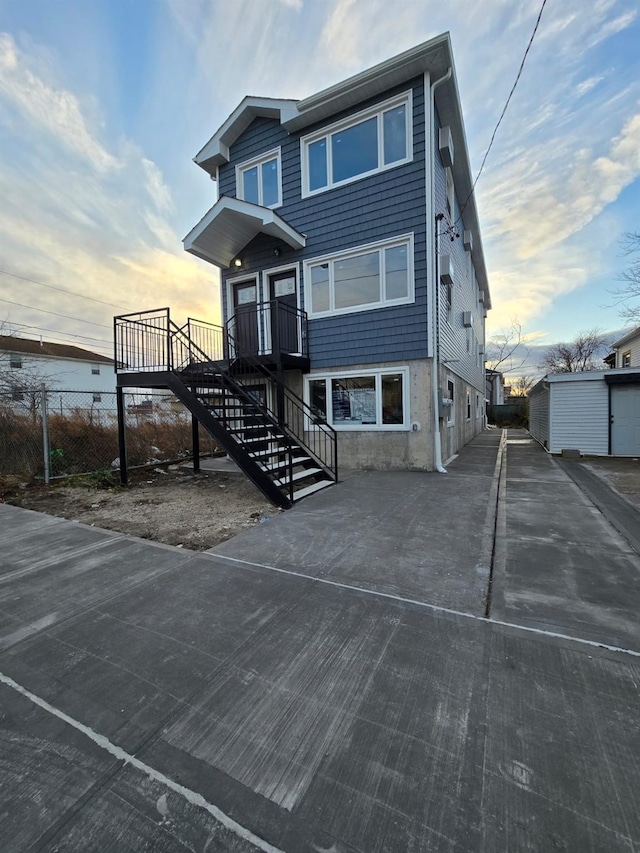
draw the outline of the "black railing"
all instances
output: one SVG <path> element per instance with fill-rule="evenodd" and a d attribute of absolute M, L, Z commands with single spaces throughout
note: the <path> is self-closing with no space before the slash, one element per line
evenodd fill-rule
<path fill-rule="evenodd" d="M 309 405 L 279 378 L 253 353 L 243 352 L 243 348 L 235 340 L 228 322 L 227 327 L 227 340 L 230 353 L 237 353 L 230 360 L 229 368 L 235 378 L 241 379 L 259 374 L 272 383 L 275 394 L 275 411 L 268 410 L 284 431 L 288 433 L 308 451 L 315 460 L 337 482 L 338 476 L 337 433 L 327 422 L 323 413 Z"/>
<path fill-rule="evenodd" d="M 243 406 L 263 415 L 278 426 L 283 435 L 290 440 L 287 450 L 287 463 L 290 497 L 293 501 L 293 470 L 296 444 L 303 446 L 310 456 L 337 482 L 338 474 L 337 435 L 322 413 L 310 406 L 269 369 L 259 357 L 255 346 L 249 347 L 242 338 L 243 324 L 237 322 L 238 313 L 224 328 L 190 318 L 182 327 L 171 321 L 169 308 L 148 311 L 114 317 L 115 369 L 119 372 L 178 372 L 192 389 L 206 390 L 214 374 L 221 391 L 221 405 L 213 407 L 226 429 L 237 416 L 231 413 L 236 404 L 230 406 L 226 398 L 239 398 Z M 305 353 L 307 344 L 306 315 L 298 309 L 275 301 L 254 307 L 253 319 L 269 317 L 270 345 L 276 344 L 278 351 L 293 354 Z M 275 410 L 253 396 L 250 387 L 242 381 L 257 374 L 263 376 L 274 390 Z M 297 350 L 293 353 L 288 345 L 293 342 L 293 325 L 289 325 L 287 333 L 283 332 L 285 322 L 290 322 L 295 317 Z M 241 334 L 240 340 L 236 337 L 238 329 Z"/>
<path fill-rule="evenodd" d="M 306 313 L 297 307 L 288 305 L 280 300 L 272 300 L 271 302 L 255 303 L 244 306 L 237 306 L 234 310 L 234 316 L 229 319 L 225 326 L 229 348 L 228 355 L 232 359 L 238 355 L 255 354 L 279 356 L 284 355 L 295 355 L 308 359 L 308 322 Z"/>

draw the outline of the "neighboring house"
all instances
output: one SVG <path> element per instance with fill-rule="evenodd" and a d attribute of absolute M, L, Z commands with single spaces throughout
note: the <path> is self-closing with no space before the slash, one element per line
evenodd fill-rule
<path fill-rule="evenodd" d="M 498 405 L 503 405 L 505 401 L 504 397 L 505 387 L 503 374 L 499 371 L 490 368 L 486 368 L 486 400 L 489 406 Z"/>
<path fill-rule="evenodd" d="M 225 359 L 219 382 L 236 405 L 249 394 L 299 444 L 296 454 L 315 460 L 282 475 L 284 446 L 255 439 L 256 454 L 249 443 L 251 422 L 243 432 L 241 415 L 234 421 L 232 442 L 218 429 L 223 420 L 222 397 L 192 391 L 218 423 L 207 425 L 267 494 L 269 488 L 248 470 L 254 461 L 268 476 L 275 468 L 281 488 L 293 500 L 292 477 L 306 483 L 305 469 L 322 467 L 325 473 L 310 488 L 318 488 L 335 478 L 335 454 L 344 466 L 425 470 L 442 469 L 443 462 L 483 428 L 485 394 L 484 323 L 490 298 L 450 41 L 447 33 L 301 101 L 246 97 L 196 156 L 195 161 L 218 184 L 219 200 L 184 239 L 185 250 L 221 268 L 222 329 L 219 338 Z M 140 376 L 152 367 L 153 355 L 135 359 L 126 343 L 127 319 L 122 317 L 118 359 L 133 375 L 120 374 L 119 383 L 139 384 Z M 214 337 L 193 323 L 189 333 L 209 355 Z M 195 413 L 198 409 L 172 378 L 173 390 Z M 333 448 L 329 454 L 320 451 L 319 443 Z M 179 352 L 170 356 L 182 364 Z"/>
<path fill-rule="evenodd" d="M 640 367 L 640 325 L 612 344 L 613 353 L 607 358 L 613 361 L 614 368 L 621 368 Z"/>
<path fill-rule="evenodd" d="M 584 455 L 640 456 L 640 369 L 614 368 L 609 370 L 547 375 L 534 386 L 529 393 L 529 428 L 531 435 L 552 453 L 560 453 L 564 450 L 578 450 Z"/>
<path fill-rule="evenodd" d="M 5 404 L 11 404 L 13 408 L 19 408 L 21 404 L 29 404 L 29 400 L 39 393 L 40 388 L 44 384 L 48 393 L 48 401 L 53 410 L 66 414 L 76 408 L 94 408 L 115 411 L 115 378 L 112 360 L 104 356 L 76 346 L 9 336 L 0 336 L 0 397 Z"/>

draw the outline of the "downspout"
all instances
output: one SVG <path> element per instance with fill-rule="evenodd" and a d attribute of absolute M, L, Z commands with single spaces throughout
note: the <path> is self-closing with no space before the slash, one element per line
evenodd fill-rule
<path fill-rule="evenodd" d="M 434 462 L 436 470 L 441 473 L 448 473 L 443 466 L 439 418 L 439 384 L 438 367 L 439 363 L 437 290 L 439 283 L 437 279 L 437 224 L 435 218 L 435 192 L 433 175 L 435 114 L 434 101 L 434 90 L 452 77 L 452 67 L 447 72 L 428 86 L 428 109 L 425 103 L 425 117 L 427 146 L 425 162 L 426 192 L 427 273 L 427 278 L 429 289 L 430 333 L 432 362 L 432 398 L 433 420 Z M 425 102 L 427 99 L 427 88 L 429 76 L 425 73 Z M 433 239 L 433 246 L 428 245 Z"/>

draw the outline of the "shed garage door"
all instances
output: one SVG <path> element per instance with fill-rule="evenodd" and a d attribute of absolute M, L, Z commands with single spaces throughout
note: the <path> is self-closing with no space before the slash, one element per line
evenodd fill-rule
<path fill-rule="evenodd" d="M 620 384 L 611 386 L 611 455 L 628 456 L 640 456 L 640 386 L 636 384 L 624 385 Z"/>

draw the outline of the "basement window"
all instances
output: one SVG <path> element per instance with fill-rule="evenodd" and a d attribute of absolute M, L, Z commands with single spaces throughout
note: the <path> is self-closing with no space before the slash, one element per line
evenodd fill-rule
<path fill-rule="evenodd" d="M 305 399 L 315 412 L 337 430 L 408 430 L 409 418 L 407 393 L 408 385 L 408 367 L 391 371 L 363 371 L 308 377 L 305 383 Z"/>

